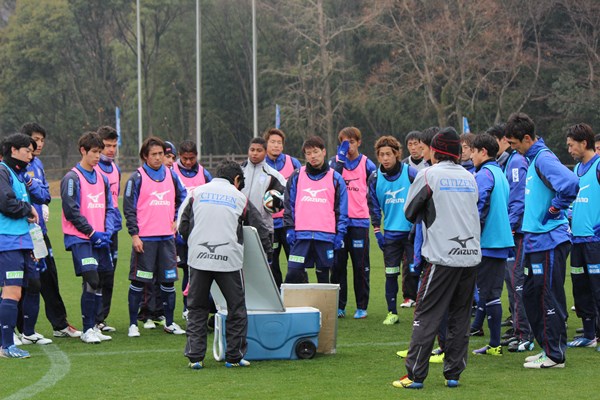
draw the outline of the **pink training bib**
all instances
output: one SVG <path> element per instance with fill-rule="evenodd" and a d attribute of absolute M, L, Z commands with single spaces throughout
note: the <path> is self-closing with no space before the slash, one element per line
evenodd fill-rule
<path fill-rule="evenodd" d="M 335 204 L 335 189 L 333 181 L 333 169 L 329 169 L 325 176 L 319 180 L 315 181 L 309 178 L 306 172 L 306 167 L 302 167 L 299 174 L 296 191 L 295 212 L 295 229 L 298 231 L 318 231 L 332 233 L 336 233 Z"/>
<path fill-rule="evenodd" d="M 343 169 L 342 176 L 347 185 L 348 199 L 348 214 L 349 218 L 364 219 L 369 218 L 369 212 L 367 198 L 368 189 L 367 185 L 366 166 L 367 157 L 361 154 L 361 159 L 359 162 L 357 167 L 352 170 Z"/>
<path fill-rule="evenodd" d="M 104 181 L 101 174 L 96 173 L 96 183 L 90 183 L 76 167 L 71 169 L 78 175 L 80 186 L 80 190 L 79 194 L 80 200 L 80 214 L 85 218 L 95 231 L 104 232 L 105 228 L 106 204 L 105 188 Z M 63 211 L 62 216 L 62 226 L 64 234 L 73 235 L 83 239 L 89 239 L 89 237 L 76 229 L 74 225 L 66 219 Z"/>
<path fill-rule="evenodd" d="M 98 172 L 107 177 L 109 184 L 112 197 L 113 205 L 114 208 L 118 209 L 118 199 L 120 183 L 119 173 L 116 164 L 113 162 L 111 162 L 112 168 L 112 172 L 108 173 L 103 170 L 97 165 L 93 168 Z"/>
<path fill-rule="evenodd" d="M 143 237 L 164 236 L 173 235 L 172 225 L 174 220 L 175 212 L 175 186 L 170 172 L 167 168 L 165 178 L 161 181 L 155 181 L 150 178 L 144 169 L 141 166 L 138 170 L 141 176 L 140 193 L 138 194 L 137 209 L 137 219 L 139 230 L 139 236 Z"/>
<path fill-rule="evenodd" d="M 206 182 L 204 173 L 204 169 L 200 164 L 199 166 L 198 173 L 193 177 L 187 177 L 182 173 L 180 168 L 177 162 L 173 164 L 173 168 L 179 177 L 182 183 L 188 192 L 189 193 L 193 191 L 197 187 L 205 184 Z"/>
<path fill-rule="evenodd" d="M 290 156 L 286 154 L 285 157 L 285 161 L 284 165 L 280 171 L 279 171 L 283 177 L 287 180 L 295 170 Z M 281 210 L 280 212 L 273 214 L 273 218 L 283 218 L 284 210 Z"/>

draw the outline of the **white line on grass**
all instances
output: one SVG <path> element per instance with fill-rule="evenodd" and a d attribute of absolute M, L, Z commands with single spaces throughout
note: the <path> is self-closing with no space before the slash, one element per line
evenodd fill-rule
<path fill-rule="evenodd" d="M 70 372 L 70 358 L 55 345 L 46 345 L 41 347 L 48 357 L 51 364 L 49 369 L 43 377 L 33 384 L 22 389 L 8 397 L 4 400 L 13 400 L 30 398 L 53 386 Z"/>

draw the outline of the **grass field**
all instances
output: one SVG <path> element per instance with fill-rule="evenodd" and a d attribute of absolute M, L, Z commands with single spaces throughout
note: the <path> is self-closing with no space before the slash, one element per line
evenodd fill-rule
<path fill-rule="evenodd" d="M 371 299 L 368 319 L 353 320 L 353 294 L 349 295 L 348 318 L 339 320 L 337 355 L 317 355 L 313 360 L 253 362 L 250 368 L 230 370 L 207 355 L 205 370 L 191 371 L 182 353 L 186 337 L 168 335 L 159 330 L 141 330 L 141 338 L 127 338 L 128 318 L 127 314 L 128 264 L 130 252 L 130 238 L 123 230 L 120 236 L 120 251 L 110 324 L 117 328 L 112 341 L 89 346 L 76 339 L 58 338 L 49 346 L 26 346 L 33 356 L 25 360 L 0 359 L 0 398 L 13 399 L 30 398 L 49 399 L 78 398 L 124 398 L 281 399 L 378 399 L 382 398 L 489 399 L 520 398 L 536 399 L 568 397 L 586 399 L 597 398 L 600 387 L 596 386 L 600 353 L 592 349 L 569 349 L 566 369 L 559 370 L 525 370 L 522 366 L 524 357 L 534 353 L 505 353 L 503 357 L 470 356 L 458 390 L 443 387 L 442 364 L 433 364 L 423 391 L 412 391 L 393 388 L 390 383 L 405 373 L 403 362 L 395 356 L 395 351 L 406 348 L 410 337 L 412 309 L 400 309 L 400 324 L 393 326 L 381 325 L 386 313 L 382 254 L 374 245 L 371 252 Z M 81 328 L 80 306 L 81 280 L 74 276 L 70 254 L 64 251 L 60 223 L 60 201 L 55 199 L 51 205 L 50 234 L 59 271 L 61 290 L 72 323 Z M 52 337 L 52 330 L 42 310 L 36 330 L 48 337 Z M 573 313 L 569 314 L 569 337 L 581 325 Z M 482 347 L 487 341 L 487 336 L 471 339 L 470 349 Z M 175 321 L 185 326 L 181 318 L 181 298 L 179 290 Z M 570 307 L 572 303 L 570 279 L 566 283 Z M 309 274 L 314 281 L 314 271 Z"/>

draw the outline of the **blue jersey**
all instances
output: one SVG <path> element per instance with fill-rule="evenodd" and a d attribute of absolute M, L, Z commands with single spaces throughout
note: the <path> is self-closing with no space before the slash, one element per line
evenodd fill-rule
<path fill-rule="evenodd" d="M 38 157 L 34 157 L 28 166 L 27 171 L 33 179 L 37 179 L 40 183 L 40 187 L 43 191 L 44 197 L 44 201 L 40 204 L 34 203 L 33 205 L 37 212 L 39 216 L 39 224 L 42 229 L 43 233 L 46 234 L 47 230 L 46 224 L 43 218 L 42 204 L 50 204 L 51 198 L 49 191 L 49 186 L 47 181 L 45 175 L 44 167 L 42 161 Z"/>
<path fill-rule="evenodd" d="M 398 163 L 398 171 L 390 172 L 383 172 L 381 167 L 371 174 L 368 181 L 369 187 L 368 206 L 372 225 L 377 228 L 381 227 L 383 215 L 385 216 L 384 237 L 390 240 L 397 240 L 407 237 L 413 226 L 404 216 L 404 202 L 408 193 L 409 186 L 414 180 L 418 172 L 416 169 L 404 163 Z M 391 199 L 387 206 L 394 204 L 393 199 L 398 198 L 396 210 L 393 214 L 391 208 L 386 209 L 386 202 L 380 196 L 383 185 L 390 188 L 383 190 L 383 194 L 389 190 Z M 396 216 L 406 221 L 410 226 L 399 224 L 403 226 L 395 226 Z"/>
<path fill-rule="evenodd" d="M 553 249 L 558 245 L 571 239 L 570 229 L 566 218 L 562 218 L 560 224 L 555 220 L 542 225 L 543 219 L 550 206 L 562 210 L 566 210 L 576 197 L 579 185 L 577 177 L 561 163 L 558 159 L 546 146 L 542 138 L 538 138 L 525 154 L 530 163 L 528 170 L 525 195 L 525 208 L 523 224 L 524 240 L 524 252 L 527 253 L 544 251 Z"/>
<path fill-rule="evenodd" d="M 0 251 L 18 250 L 25 249 L 33 249 L 33 243 L 29 231 L 29 224 L 27 220 L 28 216 L 31 211 L 30 198 L 25 184 L 10 167 L 3 162 L 0 162 L 3 177 L 2 181 L 8 185 L 2 185 L 2 200 L 0 203 Z"/>
<path fill-rule="evenodd" d="M 600 237 L 594 234 L 594 227 L 600 226 L 600 185 L 599 180 L 600 156 L 596 155 L 585 165 L 577 164 L 574 170 L 576 174 L 580 179 L 579 190 L 573 206 L 572 231 L 575 238 L 589 238 L 589 241 L 600 241 Z"/>
<path fill-rule="evenodd" d="M 507 257 L 509 248 L 513 247 L 514 243 L 507 211 L 508 207 L 509 187 L 508 182 L 502 171 L 496 162 L 492 161 L 483 164 L 476 175 L 476 180 L 479 192 L 478 208 L 482 227 L 481 242 L 482 254 L 489 257 L 502 258 Z M 502 249 L 503 251 L 492 254 L 486 254 L 487 249 Z"/>
<path fill-rule="evenodd" d="M 398 179 L 394 181 L 390 181 L 385 178 L 383 174 L 378 174 L 376 193 L 378 202 L 381 207 L 385 220 L 384 226 L 385 230 L 396 231 L 402 231 L 406 232 L 411 230 L 412 224 L 405 218 L 404 211 L 404 206 L 408 192 L 408 189 L 411 183 L 408 176 L 408 167 L 403 167 Z"/>
<path fill-rule="evenodd" d="M 514 232 L 522 233 L 522 223 L 524 211 L 525 189 L 528 164 L 527 159 L 516 151 L 512 150 L 506 157 L 504 163 L 500 164 L 502 157 L 498 160 L 499 164 L 503 170 L 508 181 L 509 187 L 508 211 L 511 228 Z"/>

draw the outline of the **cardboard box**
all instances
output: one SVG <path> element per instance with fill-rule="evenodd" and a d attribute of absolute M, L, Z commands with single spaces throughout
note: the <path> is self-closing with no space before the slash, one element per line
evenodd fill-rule
<path fill-rule="evenodd" d="M 281 288 L 284 306 L 287 307 L 314 307 L 321 311 L 321 329 L 318 338 L 318 345 L 317 352 L 324 354 L 336 354 L 337 330 L 337 313 L 339 293 L 339 284 L 282 284 Z"/>

